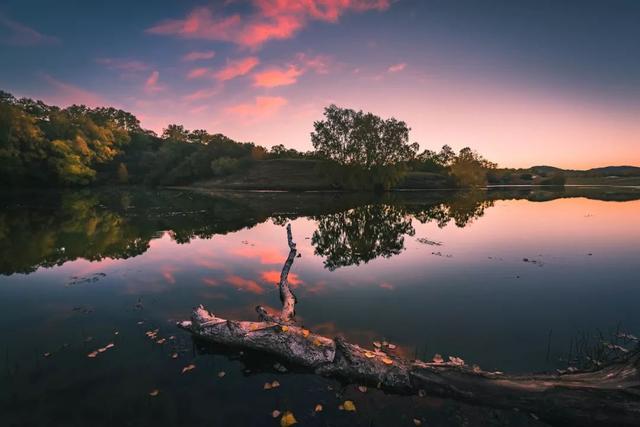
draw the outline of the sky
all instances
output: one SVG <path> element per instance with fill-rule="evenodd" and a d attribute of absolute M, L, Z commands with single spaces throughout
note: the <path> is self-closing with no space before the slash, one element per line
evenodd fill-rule
<path fill-rule="evenodd" d="M 323 108 L 332 104 L 404 120 L 411 128 L 410 140 L 435 151 L 446 143 L 457 150 L 468 145 L 505 168 L 547 164 L 567 168 L 585 168 L 608 165 L 640 165 L 640 2 L 636 0 L 521 0 L 218 0 L 91 1 L 77 0 L 2 0 L 0 7 L 0 90 L 62 106 L 79 103 L 91 106 L 110 105 L 135 113 L 144 127 L 159 132 L 170 123 L 182 124 L 189 129 L 202 129 L 270 147 L 278 143 L 301 150 L 312 150 L 310 135 L 314 121 L 322 119 Z"/>

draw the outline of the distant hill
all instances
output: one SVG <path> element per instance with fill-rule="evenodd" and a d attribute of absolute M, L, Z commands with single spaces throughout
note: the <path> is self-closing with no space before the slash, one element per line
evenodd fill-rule
<path fill-rule="evenodd" d="M 600 177 L 609 176 L 640 176 L 640 167 L 634 166 L 609 166 L 594 168 L 583 170 L 564 169 L 545 165 L 538 166 L 533 166 L 527 170 L 537 174 L 543 174 L 562 173 L 568 176 L 602 176 Z"/>

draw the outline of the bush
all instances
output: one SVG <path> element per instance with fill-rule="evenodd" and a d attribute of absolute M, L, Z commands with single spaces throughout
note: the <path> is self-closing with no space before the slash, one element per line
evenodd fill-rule
<path fill-rule="evenodd" d="M 211 171 L 213 175 L 217 177 L 229 175 L 236 172 L 240 169 L 240 160 L 228 157 L 221 157 L 216 159 L 211 162 Z"/>

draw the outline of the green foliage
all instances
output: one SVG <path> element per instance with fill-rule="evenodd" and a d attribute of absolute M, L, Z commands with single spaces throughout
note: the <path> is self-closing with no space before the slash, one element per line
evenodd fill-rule
<path fill-rule="evenodd" d="M 560 172 L 549 175 L 546 179 L 541 180 L 540 184 L 543 185 L 560 186 L 564 186 L 566 182 L 566 178 L 564 174 Z"/>
<path fill-rule="evenodd" d="M 217 159 L 216 159 L 211 162 L 211 169 L 213 176 L 219 177 L 220 176 L 225 176 L 237 171 L 240 165 L 240 160 L 228 157 L 222 157 Z"/>

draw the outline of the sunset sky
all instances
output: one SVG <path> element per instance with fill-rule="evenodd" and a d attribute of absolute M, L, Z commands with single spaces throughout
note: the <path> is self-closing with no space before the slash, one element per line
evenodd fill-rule
<path fill-rule="evenodd" d="M 280 143 L 302 150 L 312 149 L 308 133 L 330 103 L 403 119 L 412 127 L 411 138 L 425 148 L 436 149 L 447 143 L 457 150 L 468 145 L 502 166 L 519 167 L 547 164 L 574 169 L 608 165 L 640 165 L 640 0 L 579 1 L 437 0 L 230 0 L 223 1 L 163 0 L 152 1 L 3 0 L 0 6 L 0 88 L 15 95 L 36 98 L 52 104 L 110 105 L 136 113 L 144 127 L 160 132 L 169 122 L 226 134 L 233 139 L 269 146 Z"/>

